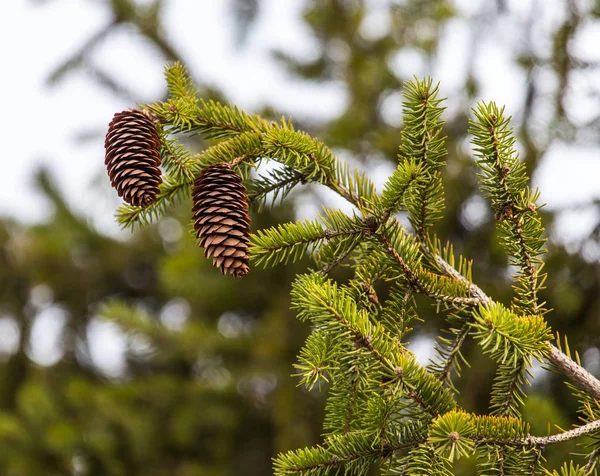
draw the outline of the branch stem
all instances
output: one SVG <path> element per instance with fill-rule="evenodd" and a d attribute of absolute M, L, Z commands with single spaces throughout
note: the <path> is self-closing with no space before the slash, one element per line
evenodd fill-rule
<path fill-rule="evenodd" d="M 558 371 L 564 375 L 575 384 L 589 393 L 595 400 L 600 400 L 600 381 L 589 372 L 575 362 L 555 346 L 550 344 L 548 353 L 546 357 L 554 366 Z M 455 278 L 470 286 L 471 295 L 479 300 L 481 305 L 488 306 L 492 303 L 491 298 L 484 293 L 476 284 L 470 282 L 439 256 L 435 257 L 441 268 L 446 274 Z"/>
<path fill-rule="evenodd" d="M 600 430 L 600 420 L 596 420 L 585 425 L 560 433 L 553 435 L 542 437 L 531 436 L 525 439 L 524 442 L 536 446 L 546 446 L 546 445 L 559 443 L 571 440 L 592 432 Z"/>

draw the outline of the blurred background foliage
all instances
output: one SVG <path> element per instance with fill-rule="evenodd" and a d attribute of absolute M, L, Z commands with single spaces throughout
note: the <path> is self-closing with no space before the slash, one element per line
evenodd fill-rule
<path fill-rule="evenodd" d="M 288 311 L 290 282 L 308 263 L 266 271 L 254 270 L 242 281 L 220 276 L 189 236 L 189 202 L 158 223 L 123 239 L 104 233 L 75 211 L 55 184 L 51 170 L 39 170 L 34 182 L 52 208 L 46 220 L 29 226 L 7 216 L 0 221 L 0 473 L 7 476 L 64 475 L 270 475 L 271 459 L 277 452 L 319 442 L 325 391 L 306 393 L 291 376 L 296 355 L 309 330 Z M 527 13 L 508 0 L 480 1 L 475 9 L 447 0 L 324 0 L 303 2 L 303 20 L 317 47 L 311 59 L 301 61 L 283 49 L 271 52 L 296 81 L 339 84 L 346 92 L 345 106 L 338 116 L 326 121 L 302 117 L 296 123 L 324 141 L 354 165 L 378 173 L 392 171 L 399 140 L 400 85 L 414 73 L 402 65 L 419 63 L 428 75 L 444 60 L 446 35 L 459 20 L 468 26 L 467 49 L 462 53 L 469 67 L 466 75 L 441 90 L 450 99 L 445 128 L 449 155 L 444 177 L 447 215 L 437 228 L 438 235 L 453 242 L 457 251 L 474 260 L 474 277 L 485 291 L 506 303 L 511 299 L 510 269 L 493 233 L 493 219 L 477 191 L 476 172 L 466 136 L 469 109 L 483 91 L 477 64 L 492 58 L 481 58 L 480 42 L 491 29 L 510 23 L 512 63 L 524 81 L 520 102 L 512 111 L 522 156 L 532 176 L 555 142 L 597 146 L 600 114 L 580 121 L 571 95 L 600 64 L 578 55 L 573 47 L 588 26 L 599 23 L 600 2 L 554 1 L 554 21 L 542 21 L 543 2 L 533 2 Z M 599 223 L 589 227 L 591 233 L 567 244 L 556 238 L 557 217 L 566 210 L 554 208 L 543 215 L 549 232 L 546 299 L 551 327 L 568 336 L 590 370 L 598 375 L 600 364 Z M 84 70 L 97 85 L 129 100 L 142 99 L 89 57 L 97 46 L 120 29 L 127 28 L 138 45 L 158 51 L 166 61 L 189 61 L 169 39 L 163 17 L 168 0 L 114 0 L 103 2 L 113 19 L 48 74 L 49 85 L 59 84 L 70 71 Z M 566 428 L 576 421 L 576 403 L 559 377 L 539 369 L 524 412 L 536 435 L 548 433 L 548 422 Z M 470 411 L 486 413 L 494 369 L 473 345 L 466 347 L 471 367 L 458 382 L 461 404 Z M 298 204 L 330 200 L 319 190 L 308 189 L 281 205 L 252 210 L 254 229 L 294 219 Z M 265 1 L 238 0 L 227 2 L 236 27 L 231 33 L 239 46 L 251 33 Z M 413 344 L 430 349 L 445 320 L 432 308 L 415 330 Z M 553 448 L 546 454 L 552 467 L 577 450 L 574 444 Z M 196 79 L 205 97 L 227 101 L 218 84 L 208 86 L 200 76 Z M 270 103 L 259 112 L 272 119 L 287 112 Z M 472 474 L 474 461 L 462 461 L 455 474 Z M 97 150 L 98 174 L 102 173 L 103 150 Z M 344 268 L 333 271 L 337 279 L 349 278 Z M 592 200 L 577 207 L 596 210 Z M 584 91 L 595 101 L 600 91 Z M 190 138 L 191 149 L 205 146 Z"/>

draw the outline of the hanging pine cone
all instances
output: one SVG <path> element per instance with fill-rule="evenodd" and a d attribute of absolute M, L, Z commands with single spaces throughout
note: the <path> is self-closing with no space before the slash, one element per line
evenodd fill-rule
<path fill-rule="evenodd" d="M 248 273 L 249 269 L 248 245 L 250 232 L 250 221 L 248 210 L 246 189 L 240 176 L 236 173 L 226 164 L 216 164 L 205 169 L 195 181 L 193 192 L 193 220 L 196 233 L 200 246 L 205 248 L 205 257 L 213 257 L 213 266 L 218 267 L 224 275 L 228 273 L 235 277 L 243 277 Z"/>
<path fill-rule="evenodd" d="M 149 117 L 139 110 L 127 110 L 116 114 L 110 124 L 105 140 L 105 163 L 112 185 L 126 202 L 134 206 L 147 207 L 155 201 L 161 181 L 160 162 L 160 142 L 158 133 Z"/>

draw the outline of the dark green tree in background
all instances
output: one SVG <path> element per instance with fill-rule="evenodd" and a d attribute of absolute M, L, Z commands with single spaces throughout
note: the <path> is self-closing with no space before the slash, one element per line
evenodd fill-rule
<path fill-rule="evenodd" d="M 29 226 L 4 218 L 0 234 L 1 311 L 4 328 L 18 330 L 18 340 L 1 363 L 0 468 L 5 475 L 68 474 L 98 475 L 143 474 L 272 474 L 271 458 L 283 451 L 320 442 L 324 394 L 297 389 L 292 365 L 309 331 L 288 309 L 292 277 L 305 268 L 306 262 L 266 271 L 253 270 L 242 285 L 218 275 L 188 235 L 189 203 L 181 203 L 181 210 L 123 241 L 108 238 L 91 226 L 86 218 L 76 215 L 44 171 L 36 181 L 54 210 L 45 223 Z M 363 33 L 373 6 L 370 2 L 325 0 L 306 3 L 304 19 L 319 47 L 314 61 L 303 64 L 283 51 L 273 52 L 295 77 L 314 82 L 339 81 L 348 92 L 345 111 L 329 122 L 315 122 L 305 116 L 294 122 L 361 167 L 396 166 L 400 125 L 387 117 L 390 108 L 399 112 L 401 85 L 414 71 L 398 71 L 392 59 L 407 54 L 419 57 L 428 75 L 442 58 L 446 31 L 456 22 L 467 24 L 472 51 L 465 51 L 471 70 L 455 88 L 443 92 L 454 101 L 442 127 L 452 164 L 444 177 L 446 210 L 436 230 L 454 244 L 456 252 L 474 260 L 473 274 L 485 292 L 508 305 L 512 292 L 506 259 L 493 231 L 491 213 L 473 222 L 466 211 L 478 198 L 475 164 L 464 144 L 471 98 L 481 97 L 482 81 L 477 72 L 478 44 L 496 25 L 513 19 L 520 47 L 510 52 L 527 84 L 520 104 L 512 113 L 527 173 L 531 177 L 554 142 L 597 145 L 597 119 L 576 122 L 569 99 L 577 78 L 596 67 L 592 61 L 577 56 L 574 44 L 585 27 L 598 21 L 598 6 L 560 1 L 561 19 L 542 31 L 536 8 L 521 22 L 508 1 L 486 2 L 467 15 L 450 1 L 379 2 L 389 14 L 389 27 L 376 36 Z M 581 354 L 598 346 L 598 266 L 587 251 L 598 245 L 598 226 L 574 248 L 550 240 L 545 258 L 549 292 L 541 291 L 541 301 L 547 301 L 549 326 L 570 338 Z M 95 48 L 117 31 L 128 28 L 144 38 L 168 61 L 179 60 L 190 63 L 170 41 L 164 23 L 165 1 L 139 2 L 116 0 L 105 3 L 113 19 L 49 76 L 54 85 L 72 71 L 83 71 L 100 85 L 132 103 L 145 101 L 91 59 Z M 522 411 L 534 434 L 543 435 L 550 421 L 565 428 L 577 418 L 577 402 L 564 387 L 561 377 L 545 373 L 532 389 Z M 456 380 L 461 406 L 485 414 L 495 371 L 469 341 L 462 349 L 471 365 L 469 381 Z M 104 321 L 116 322 L 126 337 L 125 368 L 115 376 L 102 371 L 92 359 L 90 329 Z M 62 358 L 50 367 L 37 366 L 31 359 L 32 332 L 49 309 L 63 317 L 60 341 Z M 295 219 L 290 199 L 284 205 L 251 210 L 254 230 Z M 252 34 L 252 21 L 260 15 L 263 2 L 233 1 L 232 12 L 240 21 L 236 35 Z M 443 318 L 432 309 L 414 324 L 416 335 L 429 335 L 444 327 Z M 548 467 L 558 467 L 569 451 L 582 453 L 586 450 L 568 445 L 547 449 Z M 220 92 L 196 78 L 203 98 L 226 99 Z M 546 228 L 552 230 L 559 210 L 540 211 Z M 276 120 L 282 113 L 275 103 L 259 113 Z M 104 303 L 119 300 L 119 312 L 104 314 Z M 348 270 L 335 268 L 334 278 L 347 279 Z M 191 148 L 204 149 L 207 143 L 190 142 Z M 321 192 L 308 188 L 303 199 Z M 548 76 L 556 82 L 556 88 L 547 88 Z M 546 48 L 535 41 L 542 35 Z"/>

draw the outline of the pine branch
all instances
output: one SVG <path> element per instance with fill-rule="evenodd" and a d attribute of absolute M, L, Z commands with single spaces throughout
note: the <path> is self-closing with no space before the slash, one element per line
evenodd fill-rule
<path fill-rule="evenodd" d="M 244 132 L 232 138 L 222 141 L 198 154 L 193 155 L 190 159 L 192 171 L 196 177 L 207 167 L 220 163 L 229 163 L 233 166 L 237 166 L 240 162 L 250 160 L 259 157 L 263 152 L 260 134 L 255 132 Z"/>
<path fill-rule="evenodd" d="M 440 219 L 444 206 L 441 178 L 438 169 L 445 165 L 443 158 L 446 154 L 441 127 L 443 123 L 440 118 L 445 108 L 440 106 L 444 99 L 437 99 L 439 84 L 433 86 L 431 78 L 420 80 L 416 79 L 405 83 L 403 108 L 404 128 L 402 134 L 400 149 L 400 162 L 413 160 L 420 165 L 420 172 L 417 176 L 415 186 L 407 189 L 404 201 L 409 211 L 409 218 L 419 240 L 424 244 L 426 229 L 436 221 Z"/>
<path fill-rule="evenodd" d="M 351 169 L 349 165 L 345 162 L 341 163 L 336 159 L 333 176 L 327 184 L 330 188 L 350 202 L 355 205 L 364 217 L 375 215 L 380 208 L 380 197 L 376 192 L 374 184 L 368 176 L 364 172 L 360 172 L 356 169 Z"/>
<path fill-rule="evenodd" d="M 378 460 L 388 458 L 395 452 L 415 447 L 423 442 L 423 437 L 410 428 L 405 434 L 401 434 L 397 441 L 391 442 L 383 442 L 372 432 L 351 432 L 345 435 L 334 435 L 327 438 L 322 446 L 307 448 L 279 455 L 274 464 L 275 475 L 290 475 L 317 476 L 339 472 L 343 470 L 345 474 L 365 474 L 369 467 Z"/>
<path fill-rule="evenodd" d="M 600 430 L 600 420 L 597 420 L 581 426 L 564 432 L 549 436 L 541 437 L 530 436 L 519 443 L 525 444 L 529 444 L 537 446 L 545 446 L 563 442 L 578 438 L 584 435 Z"/>
<path fill-rule="evenodd" d="M 224 105 L 212 100 L 206 102 L 202 100 L 196 114 L 194 124 L 199 133 L 208 138 L 229 138 L 247 132 L 251 133 L 264 132 L 270 123 L 257 115 L 250 115 L 234 106 L 230 105 Z"/>
<path fill-rule="evenodd" d="M 534 357 L 540 359 L 547 353 L 549 340 L 553 337 L 544 319 L 540 315 L 524 316 L 518 316 L 507 309 L 501 304 L 495 303 L 487 307 L 482 306 L 473 314 L 474 320 L 471 324 L 472 332 L 476 339 L 481 340 L 481 344 L 485 352 L 490 354 L 494 360 L 500 363 L 509 363 L 516 364 L 520 358 Z"/>
<path fill-rule="evenodd" d="M 415 181 L 422 175 L 422 168 L 419 162 L 414 159 L 409 159 L 400 162 L 397 168 L 388 179 L 384 187 L 381 198 L 381 202 L 382 206 L 385 210 L 384 221 L 391 215 L 398 212 L 406 207 L 405 202 L 405 195 L 409 189 L 413 186 Z"/>
<path fill-rule="evenodd" d="M 377 233 L 376 237 L 382 245 L 384 249 L 395 262 L 401 270 L 408 283 L 414 290 L 432 298 L 438 301 L 450 304 L 458 308 L 465 306 L 473 306 L 479 303 L 478 298 L 464 297 L 460 295 L 464 292 L 461 292 L 456 289 L 452 291 L 458 291 L 458 292 L 446 294 L 438 289 L 432 283 L 433 275 L 425 270 L 420 266 L 414 270 L 407 263 L 393 246 L 387 237 L 384 233 Z"/>
<path fill-rule="evenodd" d="M 194 179 L 194 174 L 191 169 L 192 161 L 190 154 L 184 147 L 175 140 L 166 139 L 163 134 L 161 145 L 161 163 L 167 174 L 171 176 L 176 182 L 192 182 Z"/>
<path fill-rule="evenodd" d="M 322 274 L 327 274 L 334 268 L 346 259 L 363 240 L 365 237 L 364 231 L 363 233 L 359 233 L 335 237 L 319 248 L 315 261 L 321 268 L 317 271 Z"/>
<path fill-rule="evenodd" d="M 450 463 L 447 459 L 438 454 L 430 445 L 422 444 L 412 451 L 411 451 L 409 460 L 402 474 L 404 475 L 417 476 L 429 476 L 433 475 L 438 476 L 452 476 L 452 473 L 449 467 Z"/>
<path fill-rule="evenodd" d="M 250 250 L 252 260 L 259 266 L 273 266 L 278 264 L 298 261 L 307 253 L 310 248 L 316 248 L 322 241 L 331 239 L 338 236 L 350 235 L 358 233 L 354 230 L 334 230 L 325 228 L 316 220 L 281 225 L 267 230 L 260 230 L 252 236 L 252 244 Z"/>
<path fill-rule="evenodd" d="M 341 350 L 339 344 L 330 333 L 322 329 L 315 329 L 309 336 L 300 352 L 297 364 L 293 367 L 301 373 L 292 375 L 301 377 L 299 385 L 304 385 L 310 392 L 317 383 L 320 387 L 322 381 L 329 382 L 332 372 L 338 369 L 335 359 L 337 355 Z"/>
<path fill-rule="evenodd" d="M 550 344 L 550 349 L 547 358 L 553 364 L 554 368 L 571 380 L 575 384 L 586 391 L 595 399 L 600 400 L 600 381 L 584 368 L 576 363 L 555 346 Z"/>
<path fill-rule="evenodd" d="M 159 192 L 154 203 L 146 208 L 137 207 L 127 204 L 123 204 L 117 209 L 116 216 L 116 220 L 122 228 L 128 228 L 133 229 L 136 225 L 140 227 L 156 221 L 160 217 L 164 215 L 170 207 L 188 197 L 191 193 L 192 181 L 177 181 L 173 180 L 168 176 L 164 176 L 163 181 L 159 186 Z"/>
<path fill-rule="evenodd" d="M 251 170 L 264 160 L 273 160 L 283 165 L 282 171 L 256 179 L 253 198 L 264 200 L 267 194 L 285 195 L 297 184 L 311 182 L 325 185 L 359 209 L 352 217 L 338 211 L 325 211 L 318 221 L 289 224 L 258 232 L 253 239 L 253 259 L 260 264 L 275 264 L 295 260 L 312 250 L 320 270 L 295 281 L 291 302 L 300 319 L 311 319 L 316 329 L 302 351 L 297 366 L 303 384 L 310 388 L 324 381 L 332 381 L 327 417 L 337 419 L 324 446 L 281 455 L 275 465 L 280 474 L 328 474 L 334 472 L 363 473 L 377 460 L 389 459 L 396 450 L 413 449 L 405 461 L 410 474 L 449 474 L 449 462 L 480 450 L 487 459 L 481 466 L 505 474 L 529 474 L 539 466 L 543 446 L 598 432 L 600 424 L 591 406 L 585 416 L 591 421 L 579 428 L 548 437 L 530 436 L 519 418 L 480 417 L 457 412 L 450 377 L 453 369 L 459 372 L 460 349 L 469 332 L 499 365 L 492 400 L 493 413 L 517 415 L 532 358 L 546 359 L 591 395 L 600 395 L 600 382 L 549 342 L 550 332 L 543 318 L 545 310 L 538 297 L 545 280 L 541 255 L 544 251 L 543 229 L 537 213 L 538 192 L 528 189 L 525 171 L 514 149 L 514 138 L 502 111 L 492 103 L 479 105 L 471 129 L 481 170 L 481 188 L 490 200 L 510 263 L 518 265 L 516 294 L 511 311 L 496 303 L 471 281 L 470 263 L 460 257 L 457 267 L 450 247 L 443 248 L 427 229 L 442 215 L 443 193 L 440 170 L 446 153 L 441 132 L 443 108 L 430 79 L 406 84 L 400 163 L 379 197 L 366 174 L 353 170 L 320 141 L 294 128 L 290 121 L 273 122 L 215 102 L 201 102 L 186 69 L 176 64 L 166 70 L 170 100 L 147 106 L 162 130 L 163 164 L 167 172 L 157 203 L 145 210 L 121 209 L 120 220 L 126 227 L 155 218 L 188 192 L 193 178 L 207 166 L 227 161 L 251 182 Z M 415 318 L 413 293 L 420 293 L 465 315 L 451 339 L 442 340 L 440 365 L 428 373 L 400 343 L 411 319 Z M 215 145 L 192 157 L 167 135 L 174 132 L 192 132 L 219 139 Z M 349 287 L 339 286 L 322 276 L 350 256 L 357 260 L 356 273 Z M 393 283 L 391 298 L 382 307 L 373 288 L 378 279 Z M 405 208 L 417 237 L 409 235 L 391 215 Z M 420 422 L 422 431 L 412 432 L 403 427 L 406 419 Z"/>
<path fill-rule="evenodd" d="M 357 395 L 359 380 L 356 375 L 358 374 L 358 368 L 355 366 L 353 369 L 354 378 L 351 379 L 350 394 L 348 403 L 344 417 L 344 434 L 347 434 L 350 430 L 356 403 L 356 399 Z"/>
<path fill-rule="evenodd" d="M 451 328 L 450 333 L 455 336 L 453 340 L 439 337 L 441 344 L 435 347 L 440 362 L 432 362 L 428 367 L 440 380 L 444 386 L 448 386 L 454 389 L 452 382 L 452 374 L 453 370 L 459 377 L 461 370 L 460 361 L 467 363 L 461 352 L 461 348 L 471 330 L 469 320 L 460 319 L 462 323 L 459 329 Z"/>
<path fill-rule="evenodd" d="M 190 76 L 186 68 L 178 61 L 168 65 L 164 68 L 164 73 L 167 84 L 169 95 L 174 98 L 183 98 L 192 103 L 196 103 L 198 99 L 198 93 Z"/>
<path fill-rule="evenodd" d="M 372 375 L 373 379 L 389 381 L 388 385 L 399 385 L 405 395 L 425 411 L 433 416 L 453 408 L 455 404 L 449 392 L 441 387 L 440 382 L 419 365 L 412 354 L 399 346 L 396 340 L 388 336 L 384 328 L 378 323 L 372 323 L 365 312 L 360 310 L 344 289 L 340 289 L 336 284 L 318 275 L 304 275 L 295 282 L 292 292 L 292 308 L 297 310 L 299 318 L 303 320 L 310 319 L 315 325 L 323 326 L 333 332 L 347 336 L 358 348 L 363 350 L 379 364 L 379 369 L 372 369 L 382 376 Z"/>
<path fill-rule="evenodd" d="M 338 210 L 324 210 L 323 214 L 319 216 L 319 220 L 290 223 L 259 231 L 252 236 L 252 243 L 250 249 L 251 259 L 259 266 L 273 266 L 283 262 L 294 262 L 300 259 L 310 250 L 315 250 L 325 242 L 333 241 L 337 244 L 333 252 L 329 252 L 328 256 L 335 255 L 339 251 L 338 247 L 340 243 L 334 240 L 338 239 L 343 240 L 342 244 L 355 246 L 368 229 L 362 220 L 358 217 L 349 217 Z"/>
<path fill-rule="evenodd" d="M 354 344 L 347 341 L 339 344 L 339 353 L 336 357 L 338 366 L 332 376 L 333 381 L 329 391 L 325 407 L 325 414 L 323 429 L 330 434 L 344 434 L 356 430 L 361 430 L 360 423 L 355 416 L 360 414 L 367 398 L 366 394 L 371 394 L 373 390 L 372 382 L 369 376 L 370 367 L 355 359 L 351 359 L 347 357 L 357 350 Z"/>
<path fill-rule="evenodd" d="M 576 385 L 583 389 L 596 399 L 600 400 L 600 381 L 584 368 L 576 363 L 555 346 L 550 343 L 548 352 L 545 356 L 558 372 L 564 375 Z M 441 268 L 447 275 L 468 285 L 471 295 L 477 299 L 482 306 L 490 306 L 493 302 L 490 297 L 485 294 L 477 285 L 469 281 L 445 261 L 444 259 L 437 255 L 436 260 Z"/>
<path fill-rule="evenodd" d="M 389 299 L 384 304 L 381 314 L 380 321 L 386 328 L 392 337 L 399 342 L 402 342 L 403 337 L 412 330 L 409 326 L 413 320 L 419 320 L 414 299 L 414 291 L 410 287 L 400 288 L 395 287 L 391 290 Z"/>
<path fill-rule="evenodd" d="M 516 276 L 518 284 L 515 288 L 517 295 L 513 305 L 524 313 L 541 314 L 545 313 L 544 304 L 539 302 L 538 293 L 543 287 L 546 275 L 541 273 L 543 263 L 539 256 L 546 251 L 543 247 L 546 240 L 541 237 L 544 231 L 538 216 L 536 202 L 539 197 L 539 192 L 529 190 L 526 185 L 528 181 L 524 165 L 513 147 L 515 140 L 509 125 L 510 117 L 504 118 L 504 109 L 499 109 L 493 101 L 489 103 L 479 103 L 474 112 L 476 119 L 471 121 L 470 133 L 474 135 L 473 142 L 478 163 L 482 170 L 480 181 L 482 192 L 490 200 L 501 237 L 501 243 L 511 258 L 511 263 L 520 267 L 520 273 Z"/>
<path fill-rule="evenodd" d="M 306 178 L 298 172 L 288 167 L 281 169 L 272 170 L 268 174 L 252 180 L 248 196 L 249 203 L 258 202 L 260 211 L 266 202 L 268 194 L 273 193 L 272 200 L 273 205 L 279 197 L 279 201 L 283 201 L 286 197 L 296 185 L 306 182 Z"/>
<path fill-rule="evenodd" d="M 524 404 L 525 394 L 522 386 L 529 384 L 528 377 L 528 370 L 531 366 L 530 360 L 522 357 L 518 359 L 515 364 L 501 364 L 498 369 L 492 389 L 492 396 L 490 404 L 491 415 L 506 416 L 520 416 L 519 407 Z"/>

